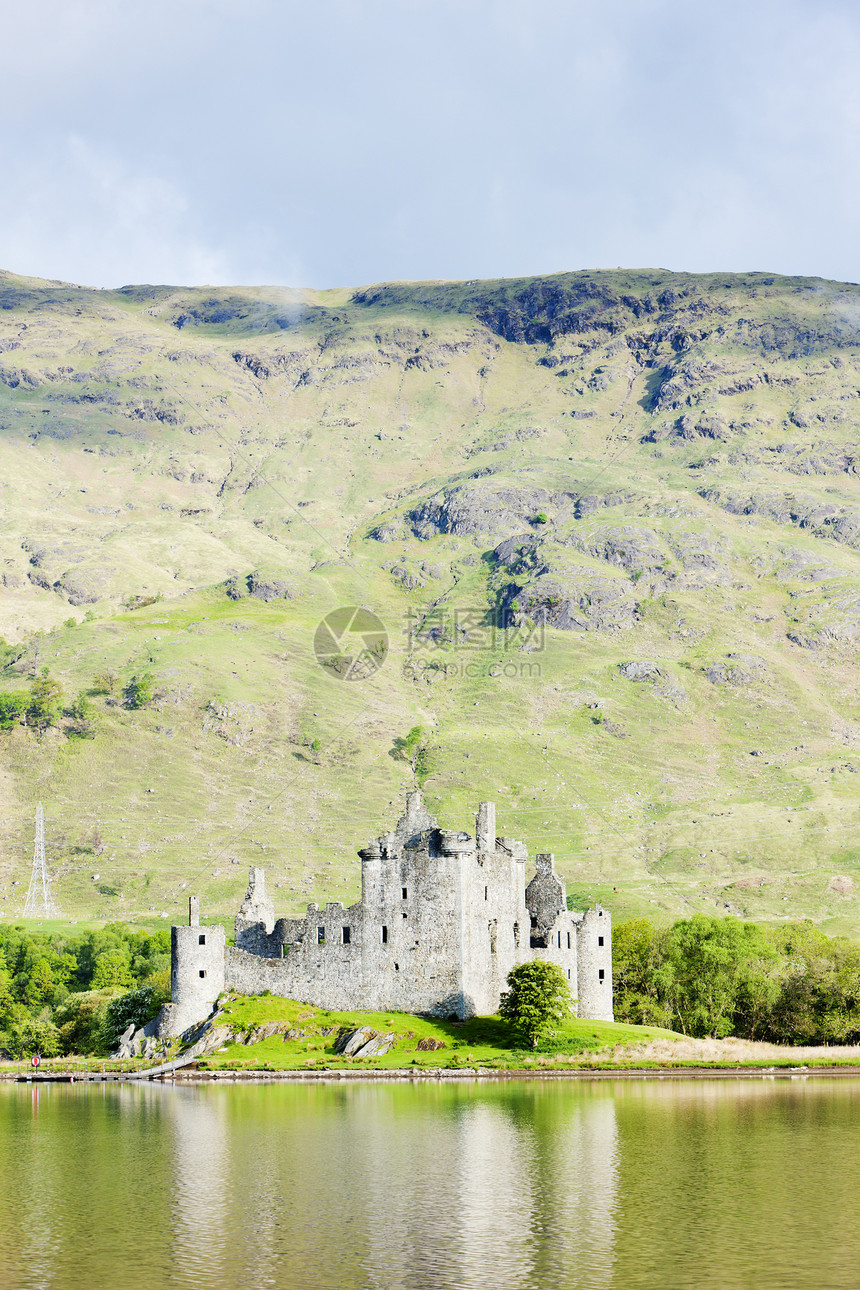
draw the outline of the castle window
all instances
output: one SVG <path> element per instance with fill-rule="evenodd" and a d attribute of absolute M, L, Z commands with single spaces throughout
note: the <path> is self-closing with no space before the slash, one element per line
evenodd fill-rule
<path fill-rule="evenodd" d="M 325 944 L 325 926 L 318 926 L 317 932 L 317 936 L 318 944 L 322 945 Z"/>
<path fill-rule="evenodd" d="M 402 911 L 402 918 L 407 920 L 408 916 L 408 915 L 406 911 Z"/>
<path fill-rule="evenodd" d="M 399 964 L 395 963 L 394 965 L 394 969 L 395 971 L 399 971 Z"/>
<path fill-rule="evenodd" d="M 198 940 L 199 945 L 205 945 L 206 941 L 205 934 L 200 934 Z"/>
<path fill-rule="evenodd" d="M 486 886 L 485 885 L 484 896 L 485 901 L 489 900 L 488 899 L 488 887 Z"/>
<path fill-rule="evenodd" d="M 603 911 L 604 910 L 600 909 L 598 911 L 598 916 L 601 917 L 603 916 Z"/>
<path fill-rule="evenodd" d="M 599 981 L 603 981 L 605 976 L 604 968 L 603 970 L 602 968 L 598 970 L 598 977 Z"/>
<path fill-rule="evenodd" d="M 598 946 L 603 946 L 604 944 L 604 937 L 599 935 L 598 940 Z"/>
<path fill-rule="evenodd" d="M 570 980 L 571 978 L 571 971 L 568 967 L 567 972 L 567 979 Z"/>
<path fill-rule="evenodd" d="M 514 938 L 514 943 L 515 947 L 519 947 L 520 943 L 520 928 L 519 923 L 515 923 L 513 928 Z"/>
<path fill-rule="evenodd" d="M 567 948 L 570 949 L 571 947 L 571 935 L 569 931 L 567 934 Z"/>
<path fill-rule="evenodd" d="M 206 977 L 206 971 L 201 969 L 200 971 L 199 969 L 199 977 L 202 979 Z"/>
<path fill-rule="evenodd" d="M 348 926 L 343 926 L 342 931 L 342 943 L 346 945 L 351 943 L 351 928 Z"/>
<path fill-rule="evenodd" d="M 402 887 L 401 891 L 402 893 L 402 899 L 406 900 L 408 895 L 408 891 L 407 887 Z"/>
<path fill-rule="evenodd" d="M 561 933 L 559 930 L 557 937 L 558 944 L 558 948 L 561 948 Z"/>
<path fill-rule="evenodd" d="M 381 938 L 382 944 L 388 944 L 388 930 L 387 926 L 383 925 L 381 929 Z"/>

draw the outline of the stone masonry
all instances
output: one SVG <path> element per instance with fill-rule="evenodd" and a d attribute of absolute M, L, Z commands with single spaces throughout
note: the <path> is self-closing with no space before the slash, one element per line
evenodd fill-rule
<path fill-rule="evenodd" d="M 527 849 L 522 842 L 496 835 L 495 804 L 480 803 L 474 834 L 442 828 L 426 811 L 419 792 L 411 792 L 396 827 L 360 849 L 362 888 L 361 901 L 346 908 L 339 902 L 308 906 L 304 919 L 275 918 L 262 869 L 251 868 L 248 889 L 235 920 L 235 947 L 226 947 L 223 927 L 200 927 L 196 900 L 192 898 L 189 925 L 172 928 L 172 1003 L 165 1007 L 159 1030 L 162 1035 L 176 1035 L 204 1018 L 225 988 L 252 995 L 262 991 L 337 1010 L 393 1010 L 458 1018 L 496 1012 L 509 970 L 537 957 L 556 963 L 567 976 L 579 1016 L 612 1021 L 611 917 L 601 906 L 583 913 L 567 910 L 565 887 L 555 873 L 553 855 L 539 852 L 534 876 L 526 887 Z"/>

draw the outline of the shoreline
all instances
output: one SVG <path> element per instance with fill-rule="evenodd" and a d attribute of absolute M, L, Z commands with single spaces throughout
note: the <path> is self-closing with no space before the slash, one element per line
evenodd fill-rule
<path fill-rule="evenodd" d="M 325 1069 L 302 1071 L 269 1071 L 257 1070 L 209 1071 L 186 1068 L 164 1073 L 147 1072 L 0 1073 L 0 1082 L 36 1085 L 41 1084 L 155 1083 L 164 1084 L 228 1084 L 293 1082 L 304 1083 L 380 1082 L 415 1083 L 442 1082 L 578 1081 L 637 1080 L 693 1080 L 768 1079 L 805 1080 L 811 1078 L 860 1078 L 860 1066 L 835 1066 L 829 1067 L 666 1067 L 619 1069 L 531 1070 L 486 1070 L 472 1066 L 456 1070 L 446 1068 L 418 1070 L 408 1068 L 351 1070 Z"/>

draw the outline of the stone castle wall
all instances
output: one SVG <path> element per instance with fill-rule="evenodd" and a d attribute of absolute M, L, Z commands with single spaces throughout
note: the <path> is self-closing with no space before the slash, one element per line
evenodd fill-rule
<path fill-rule="evenodd" d="M 346 909 L 340 902 L 309 906 L 304 919 L 275 919 L 262 869 L 251 869 L 248 891 L 236 917 L 236 947 L 225 949 L 223 928 L 173 928 L 174 1026 L 196 1009 L 201 1020 L 224 987 L 251 994 L 265 991 L 332 1009 L 391 1010 L 459 1017 L 496 1012 L 510 969 L 535 957 L 558 963 L 567 978 L 580 1016 L 612 1019 L 611 926 L 607 912 L 599 909 L 584 915 L 567 911 L 564 884 L 556 877 L 552 855 L 539 853 L 535 878 L 525 887 L 526 848 L 521 842 L 496 836 L 494 805 L 481 803 L 474 835 L 439 828 L 414 792 L 396 828 L 359 851 L 362 864 L 362 900 Z M 201 934 L 213 933 L 211 942 L 201 943 Z"/>

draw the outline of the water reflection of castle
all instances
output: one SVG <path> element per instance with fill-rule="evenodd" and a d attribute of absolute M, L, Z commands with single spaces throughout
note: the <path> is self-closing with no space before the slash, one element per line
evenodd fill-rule
<path fill-rule="evenodd" d="M 347 1290 L 430 1290 L 434 1287 L 484 1287 L 489 1281 L 516 1290 L 537 1284 L 610 1286 L 612 1277 L 617 1168 L 615 1105 L 609 1089 L 534 1083 L 527 1086 L 426 1085 L 418 1088 L 365 1083 L 348 1086 L 282 1084 L 251 1087 L 175 1089 L 163 1101 L 163 1111 L 172 1123 L 176 1166 L 173 1255 L 185 1267 L 196 1246 L 205 1250 L 209 1278 L 219 1284 L 288 1284 L 295 1289 L 336 1285 Z"/>

